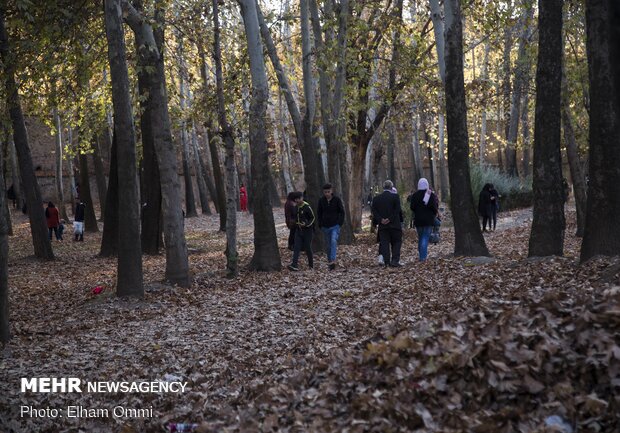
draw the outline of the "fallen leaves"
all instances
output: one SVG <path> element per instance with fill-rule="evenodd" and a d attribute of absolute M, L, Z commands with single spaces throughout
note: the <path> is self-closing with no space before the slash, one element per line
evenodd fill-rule
<path fill-rule="evenodd" d="M 243 273 L 234 280 L 225 279 L 224 235 L 218 232 L 217 217 L 188 219 L 186 226 L 195 280 L 191 290 L 163 285 L 164 257 L 144 257 L 146 295 L 143 301 L 116 299 L 108 289 L 96 296 L 89 291 L 94 286 L 114 287 L 115 260 L 97 258 L 98 235 L 89 236 L 86 242 L 54 244 L 58 258 L 53 264 L 32 261 L 25 226 L 18 225 L 18 235 L 11 239 L 10 290 L 14 338 L 11 357 L 0 358 L 0 428 L 7 431 L 163 431 L 169 423 L 196 423 L 198 431 L 339 431 L 548 432 L 545 420 L 556 415 L 580 431 L 620 432 L 619 410 L 620 366 L 620 291 L 616 261 L 600 259 L 581 267 L 576 262 L 579 240 L 566 236 L 567 257 L 527 261 L 528 211 L 513 212 L 499 220 L 499 231 L 485 236 L 494 259 L 483 263 L 451 257 L 453 233 L 442 227 L 442 243 L 430 247 L 430 261 L 418 267 L 414 231 L 406 231 L 402 269 L 385 269 L 377 267 L 375 236 L 363 233 L 355 246 L 340 247 L 338 270 L 327 273 L 324 256 L 317 259 L 319 271 L 267 273 Z M 19 377 L 79 377 L 85 380 L 161 380 L 182 378 L 190 383 L 183 395 L 107 394 L 19 394 Z M 98 419 L 61 420 L 19 418 L 19 404 L 55 407 L 78 404 L 88 407 L 123 405 L 130 407 L 153 406 L 153 419 Z M 241 215 L 240 256 L 243 265 L 251 258 L 251 220 Z M 283 225 L 279 225 L 283 261 L 289 260 Z M 573 228 L 575 218 L 569 220 L 568 234 Z M 517 223 L 502 228 L 509 218 Z"/>

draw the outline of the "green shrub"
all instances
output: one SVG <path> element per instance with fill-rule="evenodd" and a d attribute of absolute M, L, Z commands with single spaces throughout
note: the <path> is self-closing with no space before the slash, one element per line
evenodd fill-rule
<path fill-rule="evenodd" d="M 518 178 L 508 176 L 502 173 L 496 168 L 488 165 L 472 164 L 470 167 L 470 171 L 472 192 L 477 205 L 477 203 L 480 192 L 486 183 L 492 183 L 500 195 L 500 211 L 531 206 L 532 202 L 532 185 L 531 176 L 522 181 Z"/>

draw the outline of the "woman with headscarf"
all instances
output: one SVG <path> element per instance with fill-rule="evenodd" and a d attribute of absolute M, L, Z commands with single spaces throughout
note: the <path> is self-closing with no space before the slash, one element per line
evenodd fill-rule
<path fill-rule="evenodd" d="M 488 221 L 489 231 L 491 230 L 491 223 L 492 207 L 493 203 L 491 199 L 491 192 L 490 194 L 491 185 L 488 183 L 483 186 L 481 193 L 480 191 L 478 209 L 479 213 L 483 220 L 482 225 L 482 231 L 487 233 L 486 227 Z"/>
<path fill-rule="evenodd" d="M 412 196 L 410 206 L 414 216 L 414 223 L 418 236 L 418 244 L 419 260 L 424 262 L 427 258 L 427 254 L 429 239 L 438 214 L 438 199 L 434 192 L 432 191 L 426 178 L 421 178 L 418 182 L 418 190 Z"/>

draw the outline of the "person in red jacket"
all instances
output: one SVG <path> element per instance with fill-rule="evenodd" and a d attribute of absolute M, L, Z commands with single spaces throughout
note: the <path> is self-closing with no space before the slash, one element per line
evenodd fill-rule
<path fill-rule="evenodd" d="M 58 241 L 62 241 L 62 236 L 59 231 L 60 219 L 58 210 L 52 202 L 50 201 L 47 206 L 45 213 L 49 234 L 49 239 L 52 240 L 52 232 L 54 232 L 55 236 Z"/>
<path fill-rule="evenodd" d="M 242 182 L 240 189 L 240 210 L 243 212 L 247 211 L 247 203 L 248 201 L 247 192 L 245 187 Z"/>

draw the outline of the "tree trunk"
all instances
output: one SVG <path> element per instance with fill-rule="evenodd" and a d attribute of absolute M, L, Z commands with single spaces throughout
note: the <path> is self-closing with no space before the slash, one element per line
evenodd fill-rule
<path fill-rule="evenodd" d="M 4 180 L 3 165 L 4 155 L 4 151 L 0 148 L 0 342 L 4 347 L 10 339 L 9 308 L 8 266 L 9 254 L 9 246 L 8 242 L 10 214 L 5 211 L 8 210 L 6 199 L 6 186 Z M 4 23 L 4 12 L 0 10 L 0 20 Z M 8 145 L 8 140 L 5 142 L 3 138 L 0 147 L 5 147 L 5 143 Z"/>
<path fill-rule="evenodd" d="M 562 177 L 561 146 L 561 105 L 562 43 L 562 0 L 539 0 L 538 26 L 539 30 L 539 48 L 536 77 L 536 97 L 533 170 L 533 218 L 528 251 L 529 256 L 540 256 L 563 255 L 565 224 Z"/>
<path fill-rule="evenodd" d="M 267 176 L 271 176 L 268 164 L 268 149 L 265 134 L 266 112 L 268 97 L 268 84 L 258 20 L 257 7 L 255 0 L 239 0 L 243 18 L 248 47 L 252 88 L 252 95 L 250 108 L 249 133 L 251 151 L 251 186 L 250 193 L 254 207 L 253 213 L 255 230 L 254 241 L 254 254 L 250 265 L 251 269 L 262 271 L 272 271 L 281 269 L 281 263 L 274 222 L 272 208 L 269 202 L 269 192 Z"/>
<path fill-rule="evenodd" d="M 237 172 L 235 161 L 235 141 L 232 129 L 227 119 L 224 96 L 224 88 L 221 55 L 221 50 L 219 16 L 218 5 L 219 0 L 213 0 L 213 13 L 214 35 L 213 56 L 215 65 L 216 75 L 217 109 L 220 128 L 220 133 L 224 142 L 226 151 L 225 161 L 226 175 L 226 241 L 227 275 L 232 278 L 238 275 L 239 269 L 238 263 L 239 259 L 237 249 L 237 211 L 236 207 L 237 201 L 237 193 L 238 189 L 236 183 Z"/>
<path fill-rule="evenodd" d="M 90 186 L 90 180 L 87 155 L 80 152 L 78 157 L 80 165 L 80 199 L 85 203 L 85 216 L 84 227 L 85 231 L 94 233 L 99 231 L 98 229 L 97 220 L 94 209 Z"/>
<path fill-rule="evenodd" d="M 105 177 L 105 171 L 102 158 L 101 141 L 105 139 L 104 136 L 108 134 L 107 127 L 96 139 L 92 141 L 93 149 L 94 150 L 92 156 L 94 167 L 98 196 L 100 207 L 100 215 L 102 220 L 105 210 L 105 198 L 107 191 L 107 183 Z"/>
<path fill-rule="evenodd" d="M 28 141 L 28 137 L 18 91 L 18 87 L 15 78 L 15 67 L 9 45 L 8 37 L 5 27 L 5 13 L 4 8 L 0 6 L 0 57 L 4 67 L 5 92 L 6 101 L 13 128 L 13 136 L 20 168 L 21 179 L 23 184 L 30 225 L 35 256 L 48 260 L 53 260 L 54 256 L 49 237 L 46 220 L 44 213 L 41 194 L 34 170 Z"/>
<path fill-rule="evenodd" d="M 106 35 L 108 43 L 108 57 L 110 66 L 115 126 L 117 145 L 118 184 L 123 186 L 123 193 L 118 195 L 119 217 L 119 233 L 117 283 L 116 292 L 118 296 L 136 296 L 140 297 L 144 296 L 140 234 L 139 199 L 136 166 L 136 152 L 132 108 L 129 87 L 129 80 L 125 55 L 126 51 L 125 47 L 120 0 L 105 0 L 105 19 Z"/>
<path fill-rule="evenodd" d="M 116 256 L 118 252 L 119 234 L 119 202 L 118 171 L 117 164 L 118 160 L 117 155 L 117 138 L 115 133 L 113 132 L 112 144 L 110 150 L 110 156 L 108 184 L 104 217 L 104 224 L 100 251 L 99 255 L 102 257 L 111 257 Z"/>
<path fill-rule="evenodd" d="M 192 148 L 194 156 L 195 169 L 201 207 L 201 211 L 203 215 L 211 215 L 211 211 L 209 203 L 208 188 L 206 182 L 205 174 L 203 168 L 203 164 L 200 160 L 200 153 L 199 149 L 196 129 L 194 124 L 192 124 L 191 138 Z"/>
<path fill-rule="evenodd" d="M 181 126 L 182 161 L 185 190 L 185 197 L 186 217 L 197 217 L 197 212 L 195 202 L 191 170 L 191 159 L 189 149 L 189 141 L 187 129 L 186 112 L 188 108 L 188 100 L 187 78 L 188 72 L 184 57 L 183 39 L 179 32 L 177 34 L 178 44 L 178 48 L 177 52 L 179 64 L 179 79 L 180 87 L 179 92 L 181 115 L 182 117 Z"/>
<path fill-rule="evenodd" d="M 21 178 L 19 171 L 19 165 L 17 159 L 17 154 L 12 134 L 8 137 L 9 155 L 11 167 L 11 174 L 12 184 L 14 188 L 16 199 L 16 208 L 20 210 L 23 209 L 25 202 L 22 185 Z"/>
<path fill-rule="evenodd" d="M 512 31 L 511 27 L 507 25 L 504 30 L 504 44 L 502 70 L 503 77 L 502 86 L 502 108 L 504 123 L 504 130 L 503 139 L 508 140 L 510 124 L 511 83 L 511 54 L 513 41 L 512 38 Z M 501 162 L 500 165 L 503 170 Z M 500 148 L 499 152 L 502 152 Z"/>
<path fill-rule="evenodd" d="M 583 262 L 597 255 L 615 256 L 620 254 L 620 224 L 614 223 L 620 214 L 620 144 L 618 140 L 620 133 L 620 63 L 620 32 L 618 28 L 620 8 L 614 0 L 589 0 L 586 4 L 587 47 L 590 89 L 589 172 L 589 182 L 585 231 L 581 251 L 581 261 Z"/>
<path fill-rule="evenodd" d="M 216 193 L 215 197 L 217 201 L 216 209 L 220 217 L 220 224 L 219 231 L 226 232 L 227 210 L 226 204 L 225 181 L 221 167 L 217 143 L 214 139 L 213 128 L 210 120 L 208 120 L 206 125 L 208 141 L 208 145 L 210 154 L 213 172 L 213 176 L 215 183 Z M 203 84 L 203 90 L 206 96 L 209 91 L 209 87 L 205 55 L 203 50 L 199 48 L 201 60 L 201 73 Z"/>
<path fill-rule="evenodd" d="M 586 192 L 585 178 L 581 169 L 581 162 L 578 154 L 577 145 L 568 106 L 563 104 L 562 109 L 562 123 L 567 156 L 573 186 L 577 217 L 577 226 L 576 237 L 583 237 L 585 228 L 586 210 L 587 197 Z"/>
<path fill-rule="evenodd" d="M 205 157 L 203 157 L 203 151 L 199 145 L 197 159 L 200 165 L 203 172 L 206 185 L 208 190 L 208 194 L 212 201 L 215 209 L 216 213 L 218 212 L 218 196 L 216 188 L 213 181 L 213 173 L 211 161 L 208 144 L 209 140 L 209 137 L 206 129 L 204 129 L 204 133 L 206 146 L 206 152 L 204 153 Z"/>
<path fill-rule="evenodd" d="M 413 162 L 412 172 L 413 176 L 413 185 L 417 185 L 418 180 L 424 176 L 422 158 L 420 150 L 420 142 L 419 138 L 420 134 L 420 121 L 418 111 L 418 106 L 414 103 L 412 110 L 412 140 Z"/>
<path fill-rule="evenodd" d="M 7 216 L 10 220 L 10 215 L 4 211 L 8 209 L 6 201 L 4 178 L 2 171 L 2 152 L 0 152 L 0 342 L 2 346 L 6 345 L 11 337 L 11 331 L 9 321 L 9 226 Z M 4 12 L 0 10 L 0 20 L 4 21 Z"/>
<path fill-rule="evenodd" d="M 448 139 L 448 154 L 450 190 L 450 200 L 454 223 L 455 233 L 455 245 L 454 254 L 458 256 L 485 256 L 489 255 L 478 221 L 471 189 L 471 183 L 469 167 L 469 146 L 467 128 L 467 112 L 464 85 L 462 37 L 462 24 L 460 4 L 460 0 L 445 0 L 445 16 L 446 23 L 444 36 L 446 45 L 446 83 L 445 87 Z"/>
<path fill-rule="evenodd" d="M 150 80 L 149 90 L 153 135 L 161 188 L 163 219 L 164 242 L 166 253 L 166 264 L 165 277 L 168 282 L 184 287 L 190 287 L 191 281 L 185 236 L 180 187 L 180 182 L 177 169 L 177 153 L 171 135 L 163 51 L 164 29 L 165 25 L 163 17 L 165 11 L 158 7 L 155 12 L 155 20 L 158 24 L 155 32 L 150 23 L 124 0 L 123 5 L 126 12 L 125 16 L 135 35 L 141 48 L 139 55 L 144 57 L 143 62 L 152 66 L 148 68 Z"/>
<path fill-rule="evenodd" d="M 487 120 L 488 77 L 488 70 L 490 47 L 490 43 L 488 39 L 486 40 L 484 48 L 484 58 L 482 68 L 481 78 L 483 85 L 483 106 L 482 108 L 480 137 L 479 164 L 482 165 L 485 163 L 486 153 Z"/>
<path fill-rule="evenodd" d="M 525 91 L 523 95 L 521 115 L 522 134 L 523 146 L 523 164 L 522 171 L 523 177 L 527 179 L 530 175 L 531 171 L 530 168 L 531 156 L 530 158 L 531 150 L 530 130 L 529 115 L 529 92 Z"/>
<path fill-rule="evenodd" d="M 509 176 L 518 177 L 518 171 L 516 145 L 518 133 L 518 127 L 520 118 L 519 114 L 520 110 L 521 96 L 526 84 L 528 75 L 529 63 L 527 56 L 526 48 L 529 41 L 529 21 L 533 13 L 533 4 L 528 0 L 523 2 L 525 7 L 519 21 L 519 43 L 511 98 L 509 127 L 505 152 L 506 152 L 506 172 Z"/>
<path fill-rule="evenodd" d="M 397 184 L 396 175 L 395 158 L 396 138 L 394 122 L 393 120 L 389 123 L 388 132 L 387 158 L 387 166 L 388 178 L 391 179 L 395 186 Z"/>
<path fill-rule="evenodd" d="M 75 214 L 75 202 L 77 198 L 77 187 L 75 178 L 74 161 L 74 156 L 72 155 L 67 159 L 68 167 L 70 188 L 70 192 L 71 212 L 74 217 Z M 69 125 L 67 136 L 67 148 L 73 149 L 73 129 Z"/>
<path fill-rule="evenodd" d="M 55 160 L 56 164 L 55 169 L 55 181 L 57 197 L 57 206 L 60 212 L 60 217 L 66 221 L 69 220 L 66 209 L 63 184 L 63 169 L 62 165 L 63 157 L 63 149 L 62 130 L 61 119 L 57 107 L 53 107 L 53 112 L 54 122 L 56 131 L 55 140 Z"/>
<path fill-rule="evenodd" d="M 281 93 L 278 98 L 279 106 L 279 121 L 282 128 L 282 135 L 281 146 L 282 144 L 281 159 L 282 169 L 286 191 L 287 194 L 291 192 L 295 191 L 295 187 L 291 170 L 292 161 L 291 160 L 290 139 L 288 125 L 288 120 L 285 115 Z"/>

